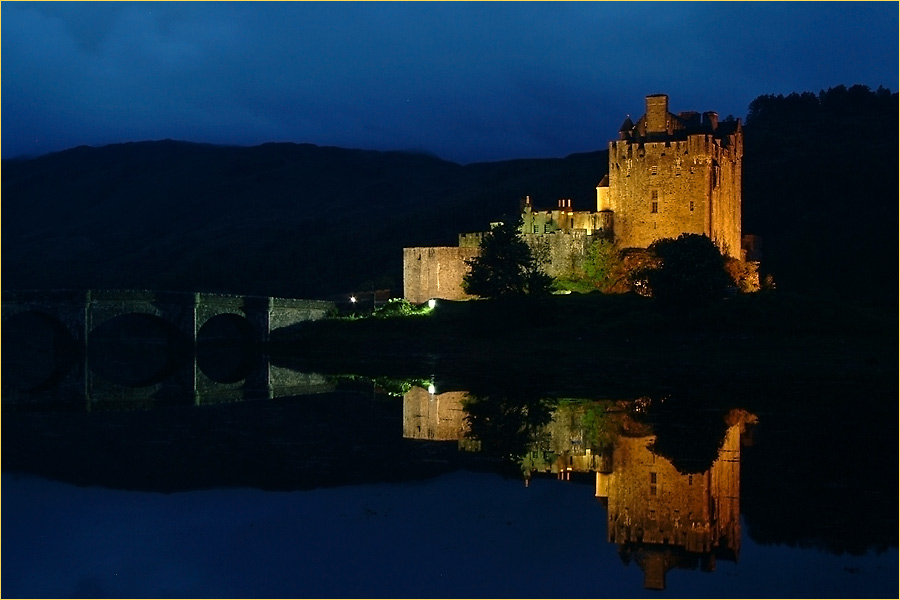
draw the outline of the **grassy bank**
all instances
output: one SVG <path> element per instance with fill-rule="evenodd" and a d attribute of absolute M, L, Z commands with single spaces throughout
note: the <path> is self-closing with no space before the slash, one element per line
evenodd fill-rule
<path fill-rule="evenodd" d="M 441 301 L 429 314 L 381 319 L 331 320 L 305 324 L 276 334 L 270 346 L 274 361 L 308 370 L 411 377 L 434 376 L 465 390 L 469 381 L 488 378 L 506 381 L 528 381 L 541 392 L 567 395 L 642 394 L 687 387 L 713 390 L 794 386 L 829 384 L 863 386 L 875 392 L 893 385 L 896 392 L 897 370 L 895 358 L 897 322 L 895 307 L 771 293 L 735 296 L 706 306 L 674 309 L 662 307 L 652 300 L 634 295 L 576 294 L 550 297 L 537 302 Z"/>

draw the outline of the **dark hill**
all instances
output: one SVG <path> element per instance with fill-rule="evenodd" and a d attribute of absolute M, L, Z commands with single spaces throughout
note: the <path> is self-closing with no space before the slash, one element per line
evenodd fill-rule
<path fill-rule="evenodd" d="M 560 193 L 589 207 L 595 186 L 606 170 L 605 152 L 581 154 L 562 159 L 513 161 L 463 166 L 421 154 L 354 150 L 305 144 L 266 144 L 255 147 L 224 147 L 167 140 L 73 149 L 28 160 L 3 162 L 3 289 L 87 287 L 168 289 L 296 296 L 321 296 L 376 285 L 401 288 L 401 247 L 413 245 L 455 244 L 458 231 L 483 229 L 488 222 L 517 211 L 519 197 L 529 194 L 550 206 Z"/>
<path fill-rule="evenodd" d="M 743 172 L 743 229 L 762 236 L 766 265 L 781 288 L 799 291 L 822 291 L 848 296 L 862 295 L 897 300 L 894 278 L 897 231 L 898 95 L 886 89 L 856 85 L 851 87 L 839 86 L 821 92 L 759 97 L 751 103 L 746 121 Z"/>
<path fill-rule="evenodd" d="M 402 285 L 402 247 L 455 244 L 458 232 L 484 230 L 489 222 L 516 215 L 520 199 L 529 194 L 537 207 L 555 207 L 557 198 L 571 198 L 576 209 L 594 209 L 596 184 L 607 171 L 607 151 L 571 155 L 565 158 L 516 160 L 462 166 L 422 154 L 368 151 L 285 143 L 246 147 L 215 146 L 167 140 L 73 149 L 36 158 L 2 161 L 3 230 L 2 289 L 95 288 L 141 288 L 307 297 L 321 297 L 362 289 L 392 287 L 398 295 Z M 883 89 L 841 86 L 820 92 L 760 97 L 751 104 L 746 122 L 743 179 L 744 232 L 763 236 L 763 272 L 772 272 L 779 288 L 795 291 L 827 291 L 894 298 L 893 282 L 898 114 L 897 94 Z"/>

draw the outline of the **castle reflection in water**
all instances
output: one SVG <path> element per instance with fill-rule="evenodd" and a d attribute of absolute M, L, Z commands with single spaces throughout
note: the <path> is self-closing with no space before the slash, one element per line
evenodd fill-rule
<path fill-rule="evenodd" d="M 756 420 L 756 416 L 741 410 L 732 410 L 724 416 L 725 435 L 717 456 L 710 467 L 698 472 L 680 472 L 671 461 L 652 450 L 656 436 L 650 426 L 634 418 L 643 401 L 564 401 L 557 405 L 548 424 L 533 439 L 531 445 L 520 458 L 525 484 L 536 474 L 548 474 L 562 480 L 594 474 L 596 496 L 607 509 L 607 540 L 617 545 L 623 563 L 636 562 L 644 573 L 644 588 L 662 590 L 666 585 L 666 573 L 674 568 L 713 571 L 717 560 L 738 561 L 741 538 L 740 513 L 740 463 L 742 436 Z M 461 450 L 479 450 L 480 441 L 472 437 L 466 409 L 467 392 L 432 393 L 418 386 L 404 393 L 403 412 L 404 437 L 411 439 L 457 441 Z"/>

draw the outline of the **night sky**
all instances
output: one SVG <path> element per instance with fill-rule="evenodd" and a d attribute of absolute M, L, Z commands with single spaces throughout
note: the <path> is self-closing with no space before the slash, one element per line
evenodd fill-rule
<path fill-rule="evenodd" d="M 221 144 L 254 145 L 276 140 L 369 149 L 424 151 L 460 163 L 528 157 L 557 157 L 604 148 L 627 115 L 641 116 L 646 94 L 668 93 L 671 111 L 693 110 L 745 117 L 749 103 L 759 95 L 821 90 L 843 84 L 898 89 L 898 3 L 796 3 L 396 3 L 3 3 L 2 13 L 2 158 L 40 154 L 72 147 L 167 138 Z"/>

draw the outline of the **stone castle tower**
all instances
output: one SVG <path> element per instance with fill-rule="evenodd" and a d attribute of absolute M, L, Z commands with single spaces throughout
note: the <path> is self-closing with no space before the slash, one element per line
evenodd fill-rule
<path fill-rule="evenodd" d="M 537 209 L 527 195 L 522 204 L 522 237 L 533 248 L 549 258 L 543 269 L 549 276 L 564 278 L 583 264 L 590 245 L 596 238 L 614 239 L 620 249 L 645 249 L 656 240 L 677 237 L 684 233 L 707 235 L 727 256 L 743 261 L 741 211 L 741 165 L 743 153 L 743 130 L 739 120 L 719 121 L 716 112 L 669 112 L 667 94 L 646 95 L 646 112 L 636 123 L 627 117 L 618 132 L 618 139 L 609 142 L 608 174 L 603 177 L 596 189 L 597 211 L 574 211 L 570 200 L 560 199 L 552 209 Z M 462 289 L 462 280 L 468 269 L 465 261 L 477 255 L 483 233 L 460 234 L 458 247 L 404 248 L 404 298 L 419 303 L 431 298 L 462 299 L 468 297 Z"/>
<path fill-rule="evenodd" d="M 676 115 L 669 112 L 667 94 L 654 94 L 646 97 L 646 112 L 635 124 L 627 117 L 619 131 L 618 140 L 609 142 L 609 176 L 597 187 L 597 211 L 605 215 L 604 222 L 611 223 L 615 240 L 621 248 L 645 248 L 659 238 L 675 238 L 684 233 L 705 234 L 730 256 L 741 259 L 741 163 L 743 151 L 743 132 L 739 120 L 719 123 L 716 112 L 683 112 Z"/>

